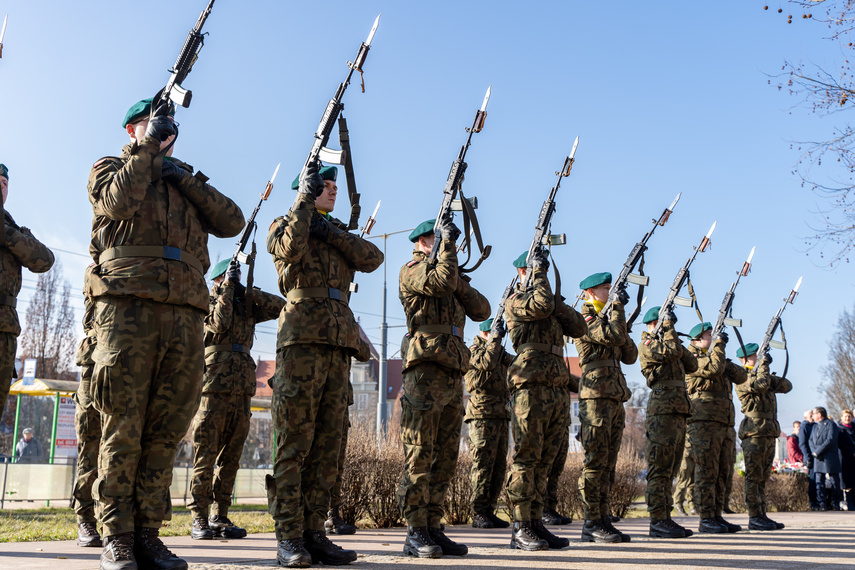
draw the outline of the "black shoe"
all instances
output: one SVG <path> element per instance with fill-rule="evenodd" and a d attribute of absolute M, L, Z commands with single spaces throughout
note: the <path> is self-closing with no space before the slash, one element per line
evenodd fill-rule
<path fill-rule="evenodd" d="M 81 547 L 101 547 L 103 546 L 101 537 L 97 530 L 96 523 L 86 522 L 78 524 L 78 532 L 77 545 Z"/>
<path fill-rule="evenodd" d="M 499 517 L 493 513 L 488 513 L 487 516 L 493 524 L 495 528 L 500 528 L 502 529 L 510 527 L 510 523 Z"/>
<path fill-rule="evenodd" d="M 542 516 L 542 521 L 544 525 L 555 525 L 562 526 L 571 524 L 573 520 L 572 517 L 563 516 L 554 509 L 544 509 Z"/>
<path fill-rule="evenodd" d="M 544 526 L 543 522 L 534 520 L 536 521 L 531 521 L 531 528 L 536 535 L 547 543 L 550 549 L 561 549 L 569 546 L 569 539 L 557 537 L 553 534 Z"/>
<path fill-rule="evenodd" d="M 784 523 L 780 523 L 769 518 L 766 513 L 763 513 L 762 518 L 768 522 L 775 524 L 777 529 L 784 529 L 785 527 Z"/>
<path fill-rule="evenodd" d="M 285 539 L 277 541 L 277 565 L 295 568 L 303 568 L 310 567 L 312 563 L 312 557 L 306 549 L 302 538 L 297 538 L 293 539 Z"/>
<path fill-rule="evenodd" d="M 330 541 L 324 530 L 304 530 L 303 535 L 304 540 L 303 543 L 305 548 L 310 554 L 312 563 L 316 563 L 320 562 L 326 565 L 345 565 L 356 560 L 357 556 L 356 552 L 352 550 L 346 550 Z"/>
<path fill-rule="evenodd" d="M 715 520 L 726 527 L 728 529 L 728 533 L 734 533 L 742 531 L 742 526 L 728 522 L 719 515 L 715 517 Z"/>
<path fill-rule="evenodd" d="M 428 530 L 430 536 L 436 545 L 437 544 L 441 548 L 443 555 L 465 556 L 468 552 L 468 548 L 466 545 L 454 542 L 445 535 L 442 529 L 429 527 Z"/>
<path fill-rule="evenodd" d="M 615 543 L 623 541 L 622 536 L 614 529 L 605 528 L 602 523 L 602 519 L 596 519 L 594 520 L 586 520 L 583 526 L 581 536 L 582 541 L 608 543 Z"/>
<path fill-rule="evenodd" d="M 676 510 L 679 516 L 689 516 L 684 507 L 682 503 L 680 503 L 676 505 Z"/>
<path fill-rule="evenodd" d="M 247 531 L 243 528 L 238 527 L 232 523 L 228 517 L 223 515 L 214 515 L 209 518 L 208 522 L 214 536 L 219 538 L 234 539 L 243 538 L 247 536 Z"/>
<path fill-rule="evenodd" d="M 620 522 L 621 518 L 617 516 L 611 515 L 610 515 L 606 517 L 611 523 L 615 523 Z"/>
<path fill-rule="evenodd" d="M 191 529 L 191 538 L 198 540 L 210 540 L 214 538 L 214 533 L 210 526 L 209 527 L 208 519 L 204 517 L 194 517 Z"/>
<path fill-rule="evenodd" d="M 728 528 L 724 525 L 720 523 L 714 518 L 706 518 L 700 520 L 698 530 L 701 533 L 728 533 Z"/>
<path fill-rule="evenodd" d="M 103 551 L 100 560 L 99 570 L 138 570 L 138 566 L 134 554 L 134 534 L 129 532 L 106 537 Z"/>
<path fill-rule="evenodd" d="M 440 558 L 443 554 L 442 548 L 434 542 L 428 531 L 428 527 L 408 527 L 408 530 L 403 549 L 404 554 L 415 556 L 419 558 Z"/>
<path fill-rule="evenodd" d="M 621 538 L 621 542 L 631 542 L 631 536 L 622 532 L 614 527 L 612 524 L 614 518 L 616 518 L 620 521 L 620 517 L 606 516 L 601 519 L 601 525 L 606 528 L 612 532 L 617 533 Z"/>
<path fill-rule="evenodd" d="M 476 513 L 473 515 L 472 528 L 490 529 L 495 528 L 495 524 L 486 513 Z"/>
<path fill-rule="evenodd" d="M 764 519 L 760 517 L 750 517 L 748 526 L 749 530 L 755 530 L 764 531 L 777 530 L 777 527 L 774 522 Z"/>
<path fill-rule="evenodd" d="M 541 538 L 535 532 L 530 521 L 516 521 L 513 523 L 512 538 L 510 544 L 510 548 L 515 549 L 520 549 L 526 551 L 548 550 L 550 546 L 547 542 Z"/>
<path fill-rule="evenodd" d="M 685 529 L 675 523 L 670 519 L 664 519 L 655 521 L 651 520 L 649 528 L 649 536 L 655 538 L 685 538 Z"/>
<path fill-rule="evenodd" d="M 736 514 L 734 511 L 729 508 L 729 506 L 725 506 L 722 508 L 722 512 L 725 514 L 727 514 L 731 515 Z"/>
<path fill-rule="evenodd" d="M 354 535 L 357 530 L 355 526 L 347 523 L 342 519 L 337 508 L 329 510 L 328 517 L 324 524 L 324 527 L 327 534 L 346 535 Z"/>
<path fill-rule="evenodd" d="M 149 570 L 185 570 L 189 567 L 186 562 L 171 552 L 163 543 L 159 537 L 159 528 L 139 528 L 134 531 L 134 542 L 133 546 L 134 554 L 140 566 Z"/>

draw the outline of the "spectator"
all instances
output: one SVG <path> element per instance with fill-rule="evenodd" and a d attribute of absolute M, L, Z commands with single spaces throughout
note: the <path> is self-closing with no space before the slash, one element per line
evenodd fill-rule
<path fill-rule="evenodd" d="M 787 441 L 788 463 L 804 463 L 804 458 L 799 446 L 799 435 L 801 422 L 796 420 L 793 424 L 793 433 L 787 437 Z"/>
<path fill-rule="evenodd" d="M 814 463 L 815 478 L 817 490 L 817 500 L 820 510 L 840 510 L 839 502 L 840 496 L 839 476 L 841 469 L 838 442 L 839 427 L 828 418 L 825 408 L 820 406 L 813 409 L 813 418 L 815 422 L 809 441 Z M 828 496 L 826 485 L 827 479 L 832 483 L 831 496 Z"/>
<path fill-rule="evenodd" d="M 15 463 L 43 463 L 45 460 L 41 444 L 34 437 L 34 433 L 33 429 L 28 427 L 23 430 L 22 434 L 22 438 L 18 441 L 15 452 Z"/>
<path fill-rule="evenodd" d="M 841 420 L 839 428 L 839 437 L 838 441 L 841 460 L 841 486 L 844 494 L 844 500 L 848 511 L 855 511 L 855 425 L 853 425 L 853 415 L 851 410 L 845 409 L 841 415 Z"/>
<path fill-rule="evenodd" d="M 809 470 L 809 477 L 810 483 L 808 487 L 809 502 L 811 511 L 816 511 L 819 507 L 816 497 L 816 486 L 814 483 L 815 477 L 813 457 L 811 453 L 809 442 L 814 425 L 812 420 L 813 414 L 812 410 L 806 410 L 804 413 L 804 420 L 800 428 L 799 435 L 799 447 L 803 455 L 804 461 Z"/>

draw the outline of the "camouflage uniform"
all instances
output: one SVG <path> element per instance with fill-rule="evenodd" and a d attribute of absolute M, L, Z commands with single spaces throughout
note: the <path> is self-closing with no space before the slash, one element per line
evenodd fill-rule
<path fill-rule="evenodd" d="M 623 305 L 613 301 L 610 317 L 602 318 L 591 303 L 585 303 L 581 311 L 588 327 L 584 336 L 575 339 L 582 375 L 579 394 L 580 402 L 581 441 L 585 452 L 584 466 L 578 484 L 586 520 L 595 520 L 610 515 L 609 502 L 609 493 L 615 477 L 615 469 L 625 423 L 624 403 L 632 397 L 619 363 L 630 365 L 637 361 L 638 350 L 628 333 Z"/>
<path fill-rule="evenodd" d="M 472 492 L 472 513 L 494 513 L 503 486 L 507 460 L 509 429 L 507 371 L 513 357 L 505 351 L 499 338 L 484 339 L 477 335 L 471 347 L 470 367 L 464 378 L 466 390 L 470 393 L 464 420 L 469 426 L 469 447 L 472 458 L 471 480 Z"/>
<path fill-rule="evenodd" d="M 4 235 L 0 245 L 0 420 L 2 418 L 12 379 L 16 377 L 15 358 L 17 347 L 17 338 L 21 330 L 16 309 L 17 297 L 22 285 L 22 266 L 35 273 L 43 273 L 49 270 L 54 262 L 54 255 L 48 248 L 35 239 L 29 229 L 17 225 L 9 213 L 4 211 Z"/>
<path fill-rule="evenodd" d="M 673 503 L 681 507 L 687 500 L 690 508 L 695 508 L 693 498 L 695 466 L 694 457 L 691 446 L 691 439 L 687 428 L 685 435 L 682 460 L 678 467 L 678 471 L 672 475 L 677 478 L 676 487 L 673 496 Z"/>
<path fill-rule="evenodd" d="M 580 378 L 571 373 L 568 388 L 564 395 L 567 399 L 567 408 L 568 412 L 566 417 L 567 427 L 563 434 L 563 439 L 557 446 L 558 449 L 548 473 L 547 480 L 546 495 L 544 498 L 544 510 L 556 511 L 558 507 L 558 494 L 559 480 L 564 470 L 569 452 L 570 438 L 570 428 L 572 421 L 570 410 L 572 399 L 571 393 L 578 393 Z"/>
<path fill-rule="evenodd" d="M 777 405 L 776 394 L 785 394 L 791 392 L 792 384 L 788 379 L 770 373 L 768 362 L 763 362 L 748 373 L 748 381 L 736 387 L 744 417 L 740 425 L 739 431 L 745 462 L 745 502 L 750 518 L 764 516 L 767 511 L 766 507 L 765 486 L 770 477 L 774 455 L 776 439 L 781 432 L 777 417 Z"/>
<path fill-rule="evenodd" d="M 485 321 L 491 314 L 488 300 L 469 284 L 469 279 L 459 274 L 455 243 L 450 240 L 442 240 L 436 264 L 430 265 L 424 252 L 414 251 L 412 260 L 402 267 L 399 276 L 399 296 L 405 311 L 410 338 L 403 366 L 403 383 L 401 431 L 405 455 L 405 465 L 397 492 L 399 507 L 409 526 L 439 528 L 443 514 L 443 505 L 447 489 L 456 467 L 463 416 L 463 376 L 469 367 L 470 351 L 463 341 L 463 328 L 467 316 L 474 321 Z"/>
<path fill-rule="evenodd" d="M 280 297 L 254 288 L 248 294 L 245 286 L 225 280 L 211 289 L 208 314 L 205 318 L 205 371 L 203 379 L 201 404 L 193 422 L 194 467 L 191 488 L 192 499 L 188 506 L 194 518 L 208 518 L 209 504 L 214 503 L 214 515 L 226 517 L 232 498 L 233 488 L 250 422 L 250 403 L 256 389 L 255 369 L 256 365 L 250 354 L 255 332 L 255 324 L 277 318 L 286 301 Z M 251 302 L 252 310 L 246 308 Z"/>
<path fill-rule="evenodd" d="M 336 480 L 341 443 L 341 432 L 347 406 L 351 356 L 368 361 L 368 345 L 360 338 L 358 325 L 348 305 L 348 292 L 355 271 L 372 272 L 383 262 L 382 252 L 368 241 L 345 231 L 330 231 L 328 242 L 309 236 L 309 227 L 313 216 L 320 216 L 310 195 L 301 193 L 287 217 L 278 217 L 271 226 L 267 239 L 267 248 L 273 257 L 279 277 L 279 288 L 288 301 L 279 318 L 276 371 L 269 384 L 273 390 L 272 410 L 274 426 L 278 434 L 273 476 L 267 479 L 270 512 L 274 519 L 277 540 L 302 538 L 303 530 L 323 530 L 329 507 L 331 490 Z M 329 222 L 341 229 L 347 226 L 334 218 Z"/>
<path fill-rule="evenodd" d="M 693 505 L 701 519 L 709 519 L 722 516 L 726 483 L 726 470 L 722 469 L 722 465 L 732 465 L 731 450 L 726 444 L 727 433 L 732 424 L 735 412 L 732 401 L 732 384 L 742 384 L 747 378 L 745 370 L 725 358 L 725 342 L 718 338 L 707 352 L 691 344 L 688 349 L 697 359 L 697 371 L 686 375 L 687 389 L 692 406 L 688 429 L 695 464 L 694 483 L 692 494 Z"/>
<path fill-rule="evenodd" d="M 570 374 L 564 356 L 564 336 L 582 336 L 586 329 L 582 315 L 554 296 L 548 280 L 546 269 L 534 269 L 530 290 L 523 291 L 519 288 L 505 303 L 505 316 L 509 335 L 517 354 L 508 371 L 508 382 L 511 388 L 512 428 L 514 443 L 513 461 L 508 478 L 508 494 L 514 522 L 541 521 L 546 497 L 548 476 L 561 446 L 567 445 L 569 432 L 569 394 Z"/>
<path fill-rule="evenodd" d="M 85 310 L 83 322 L 84 337 L 80 342 L 76 356 L 76 363 L 81 369 L 81 380 L 74 398 L 76 403 L 75 422 L 78 456 L 73 491 L 74 505 L 78 523 L 96 523 L 95 502 L 92 496 L 92 486 L 97 476 L 98 466 L 98 452 L 102 433 L 100 413 L 93 407 L 90 397 L 91 380 L 94 363 L 92 356 L 96 345 L 95 332 L 92 328 L 94 305 L 88 296 L 85 300 Z"/>
<path fill-rule="evenodd" d="M 350 406 L 354 405 L 353 388 L 352 384 L 348 379 L 348 398 L 341 430 L 341 441 L 339 455 L 337 463 L 338 467 L 335 483 L 331 489 L 330 504 L 330 512 L 337 510 L 341 503 L 342 475 L 346 457 L 346 453 L 349 431 L 351 425 L 349 417 Z"/>
<path fill-rule="evenodd" d="M 85 291 L 95 301 L 93 327 L 97 338 L 91 384 L 91 401 L 103 417 L 98 477 L 92 488 L 107 537 L 146 528 L 156 529 L 171 518 L 170 486 L 177 445 L 188 429 L 199 402 L 203 367 L 203 319 L 209 302 L 204 275 L 210 265 L 207 247 L 208 233 L 221 237 L 236 236 L 245 223 L 240 207 L 208 184 L 203 174 L 187 175 L 178 182 L 152 179 L 152 168 L 161 147 L 158 139 L 149 136 L 125 146 L 121 157 L 102 158 L 92 168 L 87 189 L 94 213 L 90 251 L 95 263 L 87 272 Z M 172 158 L 176 167 L 192 174 L 191 166 Z"/>
<path fill-rule="evenodd" d="M 646 500 L 652 522 L 668 519 L 671 511 L 671 482 L 682 458 L 686 431 L 686 419 L 689 415 L 690 405 L 686 391 L 685 374 L 697 371 L 697 361 L 682 344 L 671 322 L 663 323 L 661 339 L 653 336 L 647 331 L 643 332 L 639 346 L 639 355 L 642 372 L 651 391 L 647 407 L 645 456 L 648 462 Z"/>

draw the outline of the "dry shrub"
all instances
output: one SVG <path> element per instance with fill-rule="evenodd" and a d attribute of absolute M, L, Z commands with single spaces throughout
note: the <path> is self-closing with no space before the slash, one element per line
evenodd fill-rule
<path fill-rule="evenodd" d="M 370 452 L 370 467 L 366 474 L 365 491 L 368 497 L 366 505 L 367 513 L 377 528 L 389 528 L 402 525 L 402 519 L 397 500 L 397 490 L 404 464 L 404 453 L 401 441 L 399 424 L 392 422 L 387 422 L 387 430 L 378 443 L 373 431 L 371 436 L 375 443 Z"/>
<path fill-rule="evenodd" d="M 734 512 L 741 513 L 745 513 L 747 510 L 744 497 L 744 478 L 736 468 L 734 471 L 732 488 L 729 499 L 729 506 Z"/>
<path fill-rule="evenodd" d="M 610 509 L 612 514 L 621 518 L 625 517 L 631 505 L 638 497 L 643 495 L 646 485 L 645 480 L 640 476 L 646 467 L 645 461 L 632 445 L 623 445 L 620 450 L 617 459 L 615 480 L 610 490 Z"/>
<path fill-rule="evenodd" d="M 347 523 L 354 525 L 365 517 L 367 513 L 367 508 L 371 498 L 367 485 L 370 479 L 370 473 L 374 470 L 377 453 L 377 443 L 375 434 L 370 421 L 362 419 L 355 422 L 349 429 L 346 453 L 342 474 L 341 491 L 341 500 L 339 508 L 339 514 Z"/>
<path fill-rule="evenodd" d="M 566 516 L 571 514 L 577 519 L 582 518 L 583 508 L 578 490 L 578 480 L 581 474 L 584 457 L 584 453 L 569 453 L 563 470 L 558 480 L 557 502 L 556 511 Z"/>
<path fill-rule="evenodd" d="M 472 495 L 471 480 L 472 459 L 467 445 L 463 445 L 459 452 L 456 470 L 449 484 L 444 505 L 446 523 L 453 525 L 458 524 L 464 524 L 470 521 Z"/>
<path fill-rule="evenodd" d="M 809 510 L 809 502 L 808 491 L 810 480 L 806 475 L 793 473 L 772 474 L 771 479 L 766 486 L 767 509 L 779 512 L 796 512 Z"/>

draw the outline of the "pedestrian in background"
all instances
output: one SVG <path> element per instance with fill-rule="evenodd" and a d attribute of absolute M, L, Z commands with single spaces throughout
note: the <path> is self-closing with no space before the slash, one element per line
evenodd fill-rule
<path fill-rule="evenodd" d="M 23 430 L 22 437 L 18 442 L 15 451 L 15 463 L 43 463 L 45 460 L 43 449 L 39 441 L 34 438 L 34 433 L 33 429 L 28 427 Z"/>
<path fill-rule="evenodd" d="M 855 511 L 855 424 L 853 424 L 853 415 L 851 410 L 845 408 L 841 415 L 841 420 L 839 426 L 838 444 L 841 463 L 841 489 L 843 494 L 842 502 L 846 504 L 847 511 Z"/>

